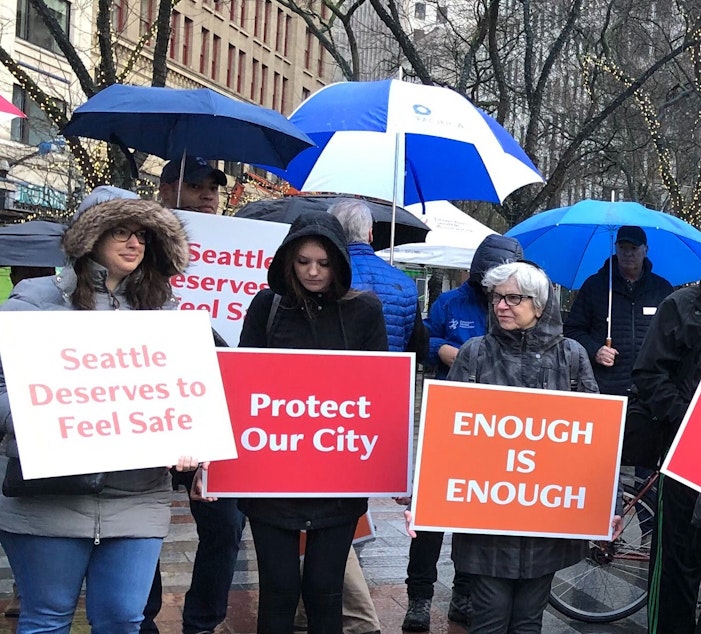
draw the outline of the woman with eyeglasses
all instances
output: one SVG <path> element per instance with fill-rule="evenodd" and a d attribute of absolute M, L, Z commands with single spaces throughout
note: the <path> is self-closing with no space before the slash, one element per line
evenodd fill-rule
<path fill-rule="evenodd" d="M 528 262 L 513 262 L 494 267 L 485 273 L 482 283 L 488 290 L 492 311 L 488 335 L 468 340 L 461 348 L 448 375 L 447 380 L 540 389 L 586 392 L 599 392 L 586 351 L 578 342 L 564 338 L 559 305 L 550 280 L 540 268 Z M 494 535 L 454 534 L 452 554 L 456 569 L 473 576 L 472 599 L 474 611 L 470 634 L 532 634 L 541 631 L 543 613 L 547 605 L 551 582 L 555 572 L 583 559 L 589 542 L 582 540 Z M 614 531 L 621 532 L 621 517 L 613 518 Z"/>
<path fill-rule="evenodd" d="M 32 480 L 23 480 L 4 375 L 0 366 L 0 433 L 6 434 L 8 463 L 0 499 L 0 541 L 13 571 L 22 605 L 17 628 L 18 634 L 46 632 L 68 634 L 84 580 L 86 584 L 86 612 L 93 633 L 137 634 L 161 547 L 170 526 L 171 480 L 168 468 L 163 467 Z M 50 310 L 156 310 L 177 308 L 169 282 L 171 276 L 186 269 L 189 259 L 188 242 L 183 227 L 175 215 L 154 202 L 131 199 L 118 199 L 79 208 L 62 241 L 69 264 L 55 276 L 22 280 L 0 309 L 17 311 Z M 182 456 L 177 467 L 180 471 L 196 468 L 197 460 Z"/>

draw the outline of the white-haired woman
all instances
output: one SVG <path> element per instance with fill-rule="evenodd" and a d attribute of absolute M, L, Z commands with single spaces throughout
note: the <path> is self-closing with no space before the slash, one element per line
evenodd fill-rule
<path fill-rule="evenodd" d="M 585 349 L 580 344 L 563 336 L 559 305 L 547 275 L 538 267 L 528 262 L 513 262 L 494 267 L 485 273 L 482 284 L 488 289 L 492 311 L 488 335 L 470 339 L 462 346 L 448 375 L 447 380 L 541 389 L 587 392 L 599 392 Z M 494 535 L 454 534 L 452 556 L 457 570 L 473 575 L 472 600 L 474 611 L 470 634 L 533 634 L 541 631 L 543 613 L 547 605 L 551 581 L 556 571 L 575 563 L 584 557 L 588 542 L 582 540 Z M 613 521 L 616 536 L 621 528 L 621 518 L 616 516 Z"/>

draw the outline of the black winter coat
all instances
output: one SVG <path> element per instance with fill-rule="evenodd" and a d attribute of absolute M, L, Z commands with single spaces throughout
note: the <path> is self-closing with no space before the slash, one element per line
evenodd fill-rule
<path fill-rule="evenodd" d="M 603 366 L 595 362 L 596 353 L 606 341 L 607 334 L 609 271 L 609 261 L 596 273 L 586 280 L 579 291 L 564 325 L 564 334 L 582 344 L 587 351 L 600 392 L 606 394 L 626 395 L 632 386 L 632 371 L 635 360 L 656 308 L 664 298 L 672 292 L 673 288 L 667 280 L 653 273 L 651 261 L 645 257 L 641 279 L 631 285 L 620 275 L 616 255 L 613 259 L 611 325 L 612 346 L 619 352 L 612 367 Z"/>
<path fill-rule="evenodd" d="M 644 340 L 633 370 L 633 380 L 641 399 L 649 408 L 652 415 L 672 433 L 679 427 L 701 378 L 701 286 L 692 286 L 675 291 L 661 303 Z"/>
<path fill-rule="evenodd" d="M 238 347 L 375 351 L 388 351 L 388 342 L 381 301 L 374 294 L 351 291 L 338 300 L 319 294 L 308 294 L 303 304 L 299 304 L 286 285 L 282 264 L 285 250 L 293 247 L 296 240 L 306 236 L 323 235 L 340 251 L 344 269 L 342 276 L 345 289 L 350 285 L 350 265 L 343 232 L 335 218 L 327 214 L 320 214 L 314 225 L 306 225 L 301 218 L 293 223 L 290 233 L 278 250 L 269 270 L 268 278 L 271 288 L 260 291 L 251 302 L 243 326 Z M 241 498 L 237 503 L 244 514 L 257 521 L 290 530 L 316 529 L 354 522 L 367 510 L 367 498 Z M 276 292 L 282 296 L 271 324 L 267 324 Z M 319 373 L 324 372 L 323 361 L 319 360 Z M 314 383 L 315 377 L 310 375 L 309 382 Z"/>

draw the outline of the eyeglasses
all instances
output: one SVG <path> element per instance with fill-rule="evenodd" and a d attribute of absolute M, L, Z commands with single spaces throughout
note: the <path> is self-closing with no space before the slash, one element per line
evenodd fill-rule
<path fill-rule="evenodd" d="M 497 306 L 503 299 L 507 305 L 512 307 L 517 306 L 525 299 L 533 299 L 533 297 L 525 295 L 517 294 L 508 294 L 504 295 L 494 292 L 490 292 L 490 300 L 493 306 Z"/>
<path fill-rule="evenodd" d="M 145 229 L 141 229 L 132 231 L 127 228 L 118 226 L 111 229 L 111 234 L 112 238 L 119 242 L 128 242 L 132 235 L 136 237 L 137 241 L 141 244 L 146 244 L 149 240 L 149 232 Z"/>

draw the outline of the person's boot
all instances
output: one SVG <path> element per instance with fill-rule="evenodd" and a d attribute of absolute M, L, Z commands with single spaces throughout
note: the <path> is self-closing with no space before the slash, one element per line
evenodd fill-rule
<path fill-rule="evenodd" d="M 411 599 L 410 597 L 407 611 L 402 626 L 402 630 L 409 632 L 421 632 L 430 630 L 430 614 L 432 598 L 423 598 Z"/>
<path fill-rule="evenodd" d="M 472 614 L 472 606 L 470 597 L 465 595 L 460 594 L 453 590 L 448 612 L 448 619 L 454 622 L 467 625 L 471 624 Z"/>

